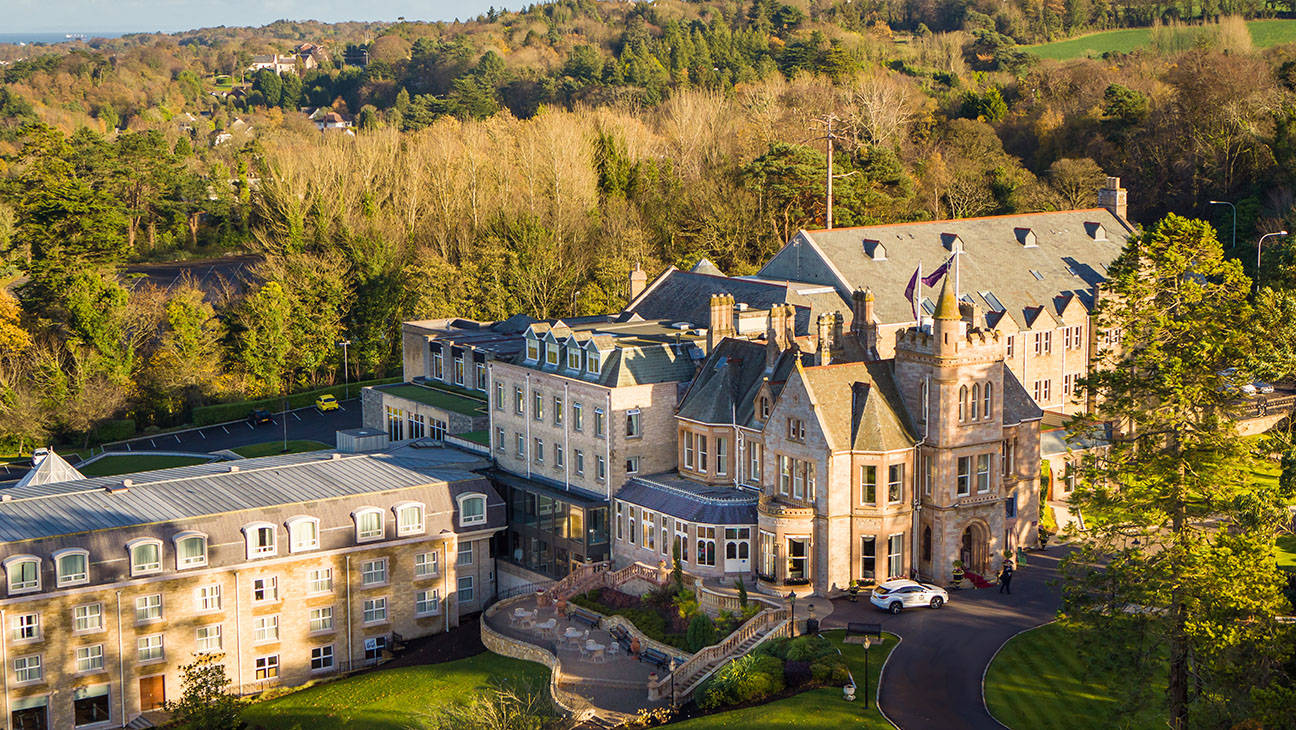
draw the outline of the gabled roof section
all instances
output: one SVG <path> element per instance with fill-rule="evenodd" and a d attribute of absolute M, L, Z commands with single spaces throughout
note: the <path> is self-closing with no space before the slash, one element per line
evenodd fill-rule
<path fill-rule="evenodd" d="M 1027 421 L 1043 419 L 1043 411 L 1036 403 L 1010 369 L 1005 367 L 1003 371 L 1003 415 L 1004 425 L 1012 425 Z"/>
<path fill-rule="evenodd" d="M 755 401 L 763 384 L 769 382 L 771 395 L 776 398 L 794 365 L 798 354 L 790 350 L 782 352 L 769 373 L 765 370 L 766 348 L 765 343 L 735 338 L 725 338 L 713 350 L 701 366 L 681 401 L 676 415 L 688 420 L 711 424 L 735 423 L 752 427 L 756 422 Z"/>
<path fill-rule="evenodd" d="M 890 451 L 912 447 L 918 441 L 906 414 L 893 378 L 893 360 L 867 363 L 848 363 L 802 368 L 799 372 L 813 400 L 820 423 L 833 448 L 837 450 Z"/>

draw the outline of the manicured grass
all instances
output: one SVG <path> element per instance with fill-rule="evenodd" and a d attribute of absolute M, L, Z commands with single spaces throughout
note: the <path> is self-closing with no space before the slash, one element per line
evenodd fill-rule
<path fill-rule="evenodd" d="M 486 446 L 490 446 L 490 439 L 488 430 L 479 430 L 458 434 L 459 437 L 471 442 Z"/>
<path fill-rule="evenodd" d="M 289 440 L 287 444 L 288 450 L 284 452 L 284 442 L 279 440 L 237 447 L 231 450 L 246 458 L 251 458 L 275 455 L 286 453 L 298 453 L 322 450 L 332 448 L 327 444 L 312 440 Z"/>
<path fill-rule="evenodd" d="M 882 664 L 898 642 L 895 636 L 884 633 L 884 642 L 869 649 L 868 707 L 864 708 L 864 651 L 862 646 L 843 643 L 844 631 L 823 632 L 837 646 L 841 649 L 857 685 L 856 702 L 844 701 L 841 686 L 823 687 L 757 706 L 709 715 L 668 726 L 682 730 L 709 730 L 713 728 L 741 728 L 745 730 L 771 730 L 789 728 L 800 730 L 836 730 L 840 728 L 874 728 L 888 730 L 893 726 L 879 714 L 874 701 Z"/>
<path fill-rule="evenodd" d="M 184 457 L 180 456 L 139 454 L 138 455 L 109 456 L 77 469 L 87 477 L 124 474 L 205 463 L 211 459 L 196 457 Z"/>
<path fill-rule="evenodd" d="M 1088 56 L 1097 56 L 1107 52 L 1126 53 L 1147 45 L 1150 37 L 1150 28 L 1131 28 L 1100 32 L 1048 43 L 1023 47 L 1029 52 L 1043 58 L 1063 60 Z M 1265 48 L 1284 43 L 1296 42 L 1296 19 L 1253 20 L 1247 23 L 1255 48 Z"/>
<path fill-rule="evenodd" d="M 1112 690 L 1127 680 L 1115 673 L 1104 671 L 1085 658 L 1071 629 L 1062 623 L 1056 622 L 1025 632 L 1010 640 L 996 656 L 985 678 L 985 695 L 987 706 L 994 717 L 1012 730 L 1086 730 L 1099 727 L 1117 727 L 1127 730 L 1165 728 L 1165 721 L 1154 709 L 1132 714 L 1120 705 Z"/>
<path fill-rule="evenodd" d="M 427 387 L 413 384 L 399 384 L 379 387 L 382 392 L 428 405 L 466 415 L 477 415 L 485 412 L 486 403 L 484 397 L 480 398 L 466 396 L 438 388 Z"/>
<path fill-rule="evenodd" d="M 1278 567 L 1290 570 L 1296 570 L 1296 536 L 1288 535 L 1284 535 L 1277 538 L 1275 551 Z"/>
<path fill-rule="evenodd" d="M 463 702 L 473 694 L 486 691 L 494 678 L 525 682 L 535 687 L 547 687 L 549 670 L 544 666 L 486 652 L 469 658 L 444 663 L 370 672 L 309 688 L 280 698 L 254 704 L 244 710 L 243 717 L 252 729 L 277 730 L 329 730 L 345 728 L 365 728 L 369 730 L 401 730 L 428 726 L 423 717 L 446 704 Z"/>

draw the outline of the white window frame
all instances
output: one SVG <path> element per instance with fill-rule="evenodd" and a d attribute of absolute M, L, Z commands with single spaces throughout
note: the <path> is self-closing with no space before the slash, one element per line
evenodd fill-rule
<path fill-rule="evenodd" d="M 104 645 L 100 643 L 91 645 L 76 647 L 75 652 L 75 673 L 82 674 L 104 671 L 105 662 Z"/>
<path fill-rule="evenodd" d="M 88 550 L 81 548 L 66 548 L 54 552 L 50 555 L 55 568 L 56 578 L 56 587 L 62 587 L 80 585 L 89 583 L 89 571 L 90 559 Z M 64 578 L 61 563 L 65 557 L 81 556 L 85 562 L 85 572 L 78 577 Z"/>
<path fill-rule="evenodd" d="M 459 524 L 464 527 L 474 525 L 484 524 L 487 522 L 488 502 L 485 493 L 471 492 L 460 495 L 456 499 L 458 504 L 459 516 Z M 466 514 L 465 506 L 467 501 L 474 498 L 481 499 L 482 503 L 482 508 L 480 516 L 470 516 Z"/>
<path fill-rule="evenodd" d="M 335 631 L 334 612 L 334 606 L 331 605 L 311 608 L 308 614 L 308 629 L 309 633 L 314 634 L 327 633 Z"/>
<path fill-rule="evenodd" d="M 34 555 L 22 554 L 6 558 L 2 563 L 6 572 L 8 595 L 17 595 L 41 591 L 42 582 L 42 570 L 41 559 Z M 35 563 L 35 581 L 15 589 L 13 579 L 15 570 L 19 569 L 25 563 Z"/>
<path fill-rule="evenodd" d="M 14 657 L 13 663 L 15 678 L 15 685 L 27 685 L 43 682 L 43 668 L 42 655 L 37 654 Z"/>
<path fill-rule="evenodd" d="M 157 633 L 137 637 L 137 662 L 141 664 L 163 661 L 165 660 L 165 650 L 163 634 Z M 145 656 L 146 650 L 150 655 L 156 650 L 156 656 Z M 152 643 L 156 640 L 156 646 Z"/>
<path fill-rule="evenodd" d="M 277 575 L 271 575 L 269 576 L 263 576 L 253 579 L 251 588 L 253 595 L 252 602 L 256 604 L 274 603 L 280 600 L 279 595 Z M 263 594 L 269 593 L 261 598 L 256 598 L 257 586 L 259 582 L 263 583 L 261 590 Z"/>
<path fill-rule="evenodd" d="M 389 622 L 388 604 L 386 596 L 380 596 L 369 599 L 365 599 L 362 605 L 362 622 L 365 626 L 384 624 Z"/>
<path fill-rule="evenodd" d="M 307 576 L 307 595 L 324 595 L 333 593 L 333 585 L 332 566 L 329 567 L 317 568 L 309 570 Z M 326 587 L 319 587 L 323 585 Z"/>
<path fill-rule="evenodd" d="M 475 584 L 474 577 L 470 575 L 468 576 L 460 576 L 457 581 L 456 592 L 459 604 L 469 603 L 475 601 Z M 465 590 L 465 580 L 467 584 L 466 590 L 468 594 L 469 598 L 464 598 Z"/>
<path fill-rule="evenodd" d="M 253 645 L 279 642 L 280 638 L 280 614 L 269 614 L 261 616 L 254 616 L 253 621 Z"/>
<path fill-rule="evenodd" d="M 424 503 L 411 501 L 397 504 L 392 507 L 396 520 L 398 536 L 423 534 L 426 530 L 426 511 Z M 417 524 L 406 525 L 405 520 L 405 513 L 410 510 L 417 510 Z"/>
<path fill-rule="evenodd" d="M 327 645 L 312 647 L 310 660 L 311 672 L 318 673 L 332 671 L 335 667 L 334 645 Z M 322 665 L 318 667 L 314 666 L 318 661 Z"/>
<path fill-rule="evenodd" d="M 289 553 L 292 554 L 320 549 L 320 519 L 307 515 L 296 515 L 285 521 L 285 526 L 289 536 Z M 300 530 L 306 525 L 312 525 L 314 533 L 313 539 L 308 541 L 300 540 Z"/>
<path fill-rule="evenodd" d="M 440 615 L 440 601 L 438 589 L 428 589 L 416 592 L 415 597 L 415 616 L 420 617 Z"/>
<path fill-rule="evenodd" d="M 352 512 L 355 528 L 355 538 L 357 543 L 366 543 L 381 540 L 385 538 L 385 515 L 383 510 L 377 507 L 363 507 Z M 376 534 L 370 531 L 369 535 L 362 531 L 361 523 L 362 517 L 376 513 L 379 523 L 379 528 Z"/>
<path fill-rule="evenodd" d="M 361 562 L 361 583 L 362 587 L 370 587 L 387 585 L 390 581 L 387 558 L 383 557 Z"/>
<path fill-rule="evenodd" d="M 219 583 L 200 586 L 195 589 L 195 602 L 196 612 L 201 613 L 209 613 L 221 610 L 222 602 L 222 587 Z M 214 605 L 207 605 L 212 603 L 214 600 Z"/>
<path fill-rule="evenodd" d="M 456 566 L 468 566 L 473 564 L 474 560 L 474 549 L 472 541 L 466 540 L 459 543 L 457 547 Z"/>
<path fill-rule="evenodd" d="M 254 677 L 255 681 L 270 681 L 278 678 L 280 669 L 279 654 L 256 657 L 254 661 Z"/>
<path fill-rule="evenodd" d="M 245 537 L 247 560 L 276 556 L 278 542 L 276 526 L 272 523 L 266 522 L 256 522 L 247 524 L 242 529 Z M 271 540 L 269 546 L 260 546 L 258 542 L 259 538 L 259 532 L 263 529 L 269 529 Z"/>
<path fill-rule="evenodd" d="M 435 550 L 426 552 L 415 555 L 415 579 L 433 578 L 439 575 L 439 552 Z"/>
<path fill-rule="evenodd" d="M 198 531 L 188 530 L 175 534 L 172 539 L 175 556 L 176 570 L 183 570 L 191 568 L 204 567 L 208 565 L 208 549 L 209 543 L 207 534 Z M 201 562 L 193 562 L 189 564 L 183 564 L 181 555 L 180 544 L 191 539 L 200 539 L 202 543 L 202 553 Z"/>
<path fill-rule="evenodd" d="M 223 642 L 221 624 L 218 623 L 195 627 L 195 653 L 214 653 L 222 651 L 223 647 Z M 215 647 L 210 646 L 214 638 Z"/>
<path fill-rule="evenodd" d="M 14 614 L 12 628 L 12 643 L 23 643 L 40 641 L 42 637 L 40 612 Z M 23 636 L 24 631 L 30 631 L 31 636 Z"/>
<path fill-rule="evenodd" d="M 137 538 L 126 543 L 131 577 L 161 573 L 162 571 L 163 553 L 162 540 L 155 538 Z M 157 560 L 155 564 L 149 564 L 153 567 L 137 568 L 135 556 L 136 549 L 151 545 L 157 549 Z"/>
<path fill-rule="evenodd" d="M 140 624 L 155 623 L 163 620 L 164 612 L 163 614 L 164 607 L 163 598 L 161 593 L 155 593 L 140 596 L 135 599 L 135 623 Z M 149 614 L 154 607 L 156 608 L 156 616 L 141 615 L 142 612 Z M 152 604 L 152 599 L 156 599 L 156 604 Z"/>

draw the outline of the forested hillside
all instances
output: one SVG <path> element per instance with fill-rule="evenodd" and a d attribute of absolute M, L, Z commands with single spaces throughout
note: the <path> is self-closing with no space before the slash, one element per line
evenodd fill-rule
<path fill-rule="evenodd" d="M 1218 11 L 1257 15 L 1274 7 L 1084 3 L 677 2 L 611 3 L 569 0 L 459 23 L 342 24 L 280 23 L 257 29 L 226 28 L 0 51 L 0 364 L 0 440 L 90 439 L 104 422 L 129 417 L 140 426 L 182 424 L 194 406 L 341 380 L 339 338 L 351 339 L 352 375 L 380 375 L 398 366 L 399 320 L 418 317 L 558 316 L 614 310 L 624 302 L 625 275 L 637 262 L 651 272 L 709 257 L 728 273 L 749 273 L 797 229 L 822 224 L 825 120 L 831 115 L 837 135 L 834 220 L 837 226 L 1090 206 L 1104 174 L 1123 177 L 1134 220 L 1149 221 L 1169 211 L 1212 217 L 1228 241 L 1233 218 L 1211 199 L 1238 202 L 1238 240 L 1249 250 L 1256 228 L 1292 227 L 1296 49 L 1286 45 L 1255 52 L 1240 17 L 1213 20 Z M 264 257 L 247 285 L 153 288 L 122 274 L 129 262 L 215 257 L 238 252 Z M 1149 51 L 1064 62 L 1037 60 L 1016 43 L 1165 18 Z M 285 73 L 247 71 L 255 55 L 293 52 L 306 42 L 326 50 Z M 1285 247 L 1272 246 L 1265 284 L 1296 285 Z M 332 111 L 355 123 L 351 130 L 320 130 L 306 114 Z M 1188 28 L 1168 21 L 1205 13 L 1213 22 Z M 1296 310 L 1280 291 L 1270 311 Z"/>

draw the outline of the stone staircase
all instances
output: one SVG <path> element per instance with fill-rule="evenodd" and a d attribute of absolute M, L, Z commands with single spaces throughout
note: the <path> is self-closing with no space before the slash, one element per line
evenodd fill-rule
<path fill-rule="evenodd" d="M 790 611 L 784 607 L 761 612 L 745 623 L 720 642 L 701 650 L 675 669 L 673 673 L 667 673 L 648 688 L 650 698 L 669 697 L 673 690 L 676 703 L 685 702 L 704 681 L 730 661 L 747 654 L 762 642 L 772 638 L 791 635 L 792 629 Z"/>

